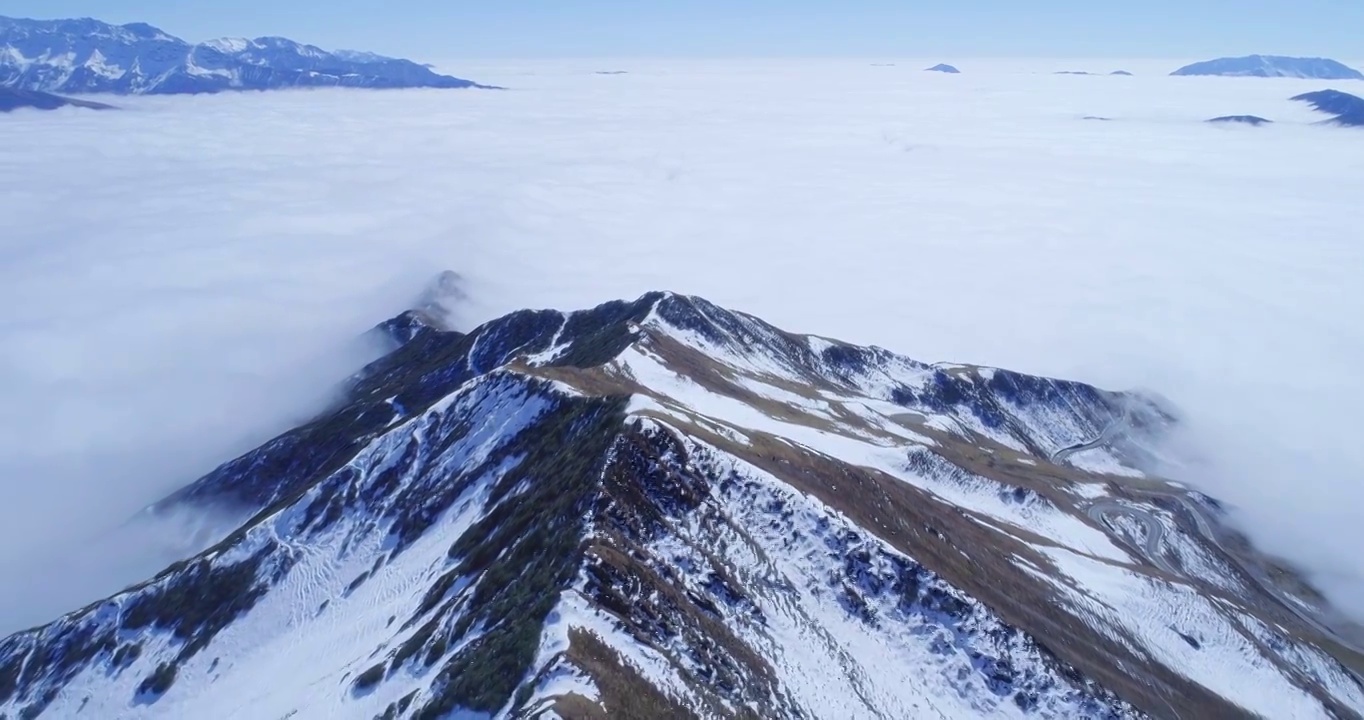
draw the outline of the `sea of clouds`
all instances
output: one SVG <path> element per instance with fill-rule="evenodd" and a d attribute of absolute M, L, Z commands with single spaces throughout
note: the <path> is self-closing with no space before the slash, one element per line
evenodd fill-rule
<path fill-rule="evenodd" d="M 1178 62 L 958 62 L 962 76 L 920 72 L 938 59 L 876 66 L 864 61 L 465 63 L 447 69 L 509 91 L 299 92 L 115 100 L 124 111 L 0 115 L 0 509 L 0 632 L 42 621 L 155 571 L 167 556 L 165 532 L 128 547 L 99 541 L 142 507 L 321 408 L 336 383 L 373 353 L 353 338 L 404 307 L 438 269 L 453 268 L 469 279 L 471 298 L 454 319 L 466 326 L 523 306 L 576 308 L 661 288 L 699 294 L 791 329 L 884 346 L 921 359 L 971 362 L 1164 393 L 1188 414 L 1187 448 L 1202 461 L 1192 483 L 1239 508 L 1235 519 L 1264 547 L 1297 563 L 1345 609 L 1364 617 L 1364 418 L 1364 131 L 1327 127 L 1288 96 L 1332 85 L 1315 81 L 1164 77 Z M 1261 128 L 1208 126 L 1206 117 L 1254 113 L 1279 121 Z M 1135 71 L 1136 77 L 1052 76 L 1052 70 Z"/>

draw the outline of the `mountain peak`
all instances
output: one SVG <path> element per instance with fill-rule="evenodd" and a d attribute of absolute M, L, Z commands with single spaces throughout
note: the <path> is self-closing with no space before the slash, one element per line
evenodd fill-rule
<path fill-rule="evenodd" d="M 246 38 L 234 37 L 229 38 L 220 38 L 204 42 L 201 46 L 217 50 L 226 54 L 233 54 L 242 52 L 252 45 L 252 41 Z"/>
<path fill-rule="evenodd" d="M 960 70 L 953 66 L 945 63 L 941 63 L 925 69 L 926 71 L 935 72 L 940 72 L 950 74 L 959 74 Z"/>
<path fill-rule="evenodd" d="M 178 40 L 168 35 L 159 29 L 146 23 L 137 22 L 120 25 L 125 30 L 133 34 L 136 38 L 144 40 L 152 40 L 173 41 Z"/>

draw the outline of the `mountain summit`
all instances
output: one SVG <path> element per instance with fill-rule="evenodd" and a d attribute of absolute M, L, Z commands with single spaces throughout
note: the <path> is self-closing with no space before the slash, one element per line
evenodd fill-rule
<path fill-rule="evenodd" d="M 351 51 L 331 52 L 283 38 L 226 39 L 193 45 L 146 24 L 112 25 L 91 19 L 41 21 L 0 17 L 0 87 L 54 93 L 176 94 L 303 87 L 408 88 L 481 88 L 472 81 L 441 75 L 416 62 Z"/>
<path fill-rule="evenodd" d="M 1323 58 L 1304 58 L 1277 56 L 1252 55 L 1243 57 L 1227 57 L 1191 64 L 1175 70 L 1171 75 L 1180 76 L 1214 75 L 1219 76 L 1311 78 L 1316 79 L 1351 79 L 1364 80 L 1364 74 L 1337 61 Z"/>
<path fill-rule="evenodd" d="M 1319 600 L 1222 525 L 1218 503 L 1142 469 L 1159 464 L 1159 439 L 1179 418 L 1159 399 L 984 367 L 920 363 L 882 349 L 793 334 L 695 297 L 655 293 L 578 312 L 519 311 L 463 333 L 439 323 L 429 304 L 380 326 L 394 349 L 353 377 L 348 397 L 331 411 L 204 476 L 147 512 L 226 507 L 247 520 L 209 547 L 133 587 L 0 643 L 0 714 L 16 717 L 239 717 L 880 718 L 957 717 L 1360 717 L 1362 657 L 1314 609 Z M 446 275 L 436 295 L 448 299 L 457 279 Z"/>

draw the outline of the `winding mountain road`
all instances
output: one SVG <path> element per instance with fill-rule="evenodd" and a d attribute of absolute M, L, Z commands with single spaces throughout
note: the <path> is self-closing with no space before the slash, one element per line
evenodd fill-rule
<path fill-rule="evenodd" d="M 1110 442 L 1115 435 L 1121 432 L 1127 421 L 1127 413 L 1121 417 L 1112 421 L 1095 437 L 1088 441 L 1063 448 L 1053 453 L 1050 459 L 1053 464 L 1059 464 L 1063 462 L 1069 457 L 1077 453 L 1103 446 Z"/>
<path fill-rule="evenodd" d="M 1144 527 L 1144 540 L 1140 549 L 1147 559 L 1163 571 L 1170 574 L 1179 575 L 1179 570 L 1169 563 L 1162 552 L 1166 528 L 1152 512 L 1142 509 L 1123 505 L 1112 500 L 1102 499 L 1091 502 L 1085 510 L 1089 518 L 1101 526 L 1110 528 L 1110 532 L 1115 532 L 1113 524 L 1105 517 L 1119 515 L 1129 517 Z"/>
<path fill-rule="evenodd" d="M 1271 580 L 1261 567 L 1243 560 L 1223 544 L 1203 510 L 1185 494 L 1133 487 L 1132 491 L 1175 502 L 1188 514 L 1200 536 L 1230 559 L 1269 596 L 1310 627 L 1354 652 L 1364 655 L 1364 644 L 1347 639 L 1302 607 L 1301 603 Z M 1167 531 L 1167 527 L 1154 512 L 1102 498 L 1081 505 L 1089 518 L 1110 533 L 1118 534 L 1110 518 L 1123 515 L 1144 527 L 1144 538 L 1139 549 L 1146 559 L 1162 571 L 1175 576 L 1185 576 L 1184 572 L 1172 565 L 1162 552 Z M 1074 454 L 1106 445 L 1124 431 L 1128 416 L 1124 413 L 1123 417 L 1110 422 L 1095 438 L 1057 450 L 1051 456 L 1051 462 L 1058 465 Z M 1364 676 L 1344 664 L 1341 665 L 1364 687 Z"/>

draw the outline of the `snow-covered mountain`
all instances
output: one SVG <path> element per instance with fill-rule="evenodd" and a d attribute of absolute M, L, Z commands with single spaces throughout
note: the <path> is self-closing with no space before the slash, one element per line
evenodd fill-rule
<path fill-rule="evenodd" d="M 1318 617 L 1316 597 L 1222 526 L 1218 503 L 1140 469 L 1159 461 L 1156 441 L 1177 417 L 1157 399 L 983 367 L 923 364 L 883 350 L 790 333 L 698 298 L 654 293 L 577 312 L 521 311 L 461 334 L 440 325 L 435 304 L 380 325 L 395 349 L 356 376 L 348 398 L 331 411 L 212 472 L 150 509 L 152 515 L 213 506 L 248 518 L 226 536 L 141 584 L 0 643 L 0 715 L 11 717 L 320 718 L 559 717 L 564 718 L 1361 717 L 1363 656 Z"/>
<path fill-rule="evenodd" d="M 1175 70 L 1171 75 L 1184 76 L 1217 75 L 1222 76 L 1311 78 L 1316 79 L 1351 79 L 1364 80 L 1364 74 L 1337 61 L 1323 58 L 1305 58 L 1258 55 L 1241 57 L 1229 57 L 1194 63 Z"/>
<path fill-rule="evenodd" d="M 91 19 L 41 21 L 0 17 L 0 86 L 24 90 L 65 93 L 173 94 L 306 87 L 411 88 L 460 88 L 479 87 L 471 81 L 437 74 L 427 67 L 410 61 L 351 51 L 332 53 L 284 38 L 224 39 L 193 45 L 146 24 L 112 25 Z"/>

